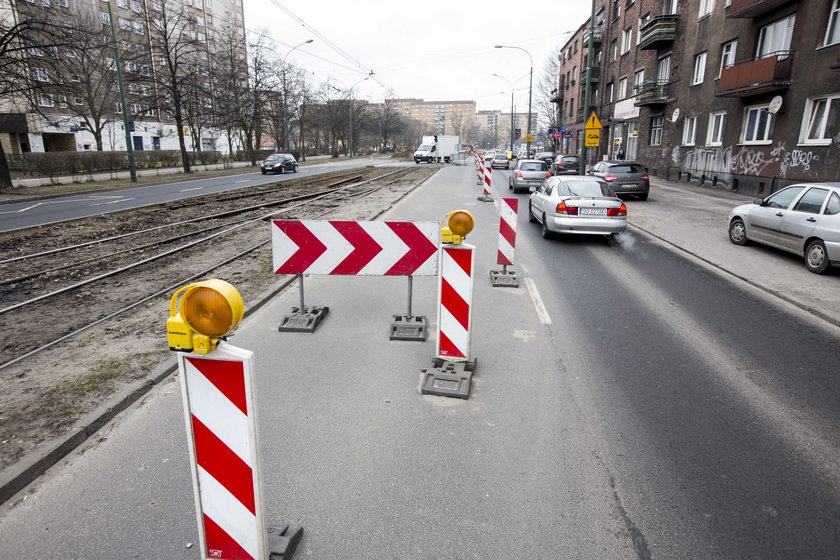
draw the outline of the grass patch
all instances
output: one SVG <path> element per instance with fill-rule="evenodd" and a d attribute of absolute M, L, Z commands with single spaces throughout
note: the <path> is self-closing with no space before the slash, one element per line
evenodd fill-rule
<path fill-rule="evenodd" d="M 112 359 L 99 366 L 94 372 L 84 376 L 76 382 L 69 384 L 66 391 L 78 394 L 81 393 L 88 393 L 102 388 L 107 382 L 120 376 L 124 373 L 124 369 L 132 362 L 131 358 L 126 358 L 122 359 Z"/>

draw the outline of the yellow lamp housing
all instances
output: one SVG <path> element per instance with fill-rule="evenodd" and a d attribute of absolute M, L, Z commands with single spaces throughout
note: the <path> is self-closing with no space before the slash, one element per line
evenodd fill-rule
<path fill-rule="evenodd" d="M 244 303 L 239 293 L 230 283 L 217 279 L 211 279 L 186 286 L 176 291 L 170 301 L 170 316 L 167 321 L 167 336 L 170 350 L 206 354 L 214 350 L 218 342 L 236 327 L 244 315 Z M 177 305 L 180 295 L 180 306 Z"/>
<path fill-rule="evenodd" d="M 451 244 L 460 244 L 472 230 L 474 226 L 474 218 L 472 214 L 465 210 L 456 210 L 445 215 L 441 223 L 442 227 L 441 234 L 441 242 Z"/>

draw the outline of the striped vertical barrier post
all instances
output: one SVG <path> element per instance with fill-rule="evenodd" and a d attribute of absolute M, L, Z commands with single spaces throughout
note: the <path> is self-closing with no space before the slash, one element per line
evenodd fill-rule
<path fill-rule="evenodd" d="M 482 196 L 478 197 L 478 201 L 489 202 L 493 201 L 491 186 L 492 182 L 492 166 L 488 165 L 483 166 L 484 170 L 484 179 L 483 192 Z"/>
<path fill-rule="evenodd" d="M 247 559 L 264 560 L 269 558 L 290 559 L 302 535 L 302 527 L 266 527 L 261 481 L 254 406 L 254 368 L 252 352 L 222 342 L 207 355 L 177 353 L 184 406 L 202 559 Z"/>
<path fill-rule="evenodd" d="M 510 270 L 506 267 L 513 265 L 515 249 L 518 205 L 518 198 L 501 198 L 500 205 L 499 243 L 496 263 L 502 265 L 502 271 L 490 270 L 491 283 L 495 287 L 520 287 L 515 271 Z"/>
<path fill-rule="evenodd" d="M 443 244 L 440 249 L 438 275 L 438 308 L 437 323 L 439 328 L 436 350 L 436 357 L 433 361 L 433 368 L 424 371 L 424 380 L 421 385 L 421 393 L 462 398 L 469 398 L 471 380 L 477 360 L 470 358 L 474 254 L 474 246 L 464 243 L 458 244 Z"/>
<path fill-rule="evenodd" d="M 483 185 L 483 160 L 481 154 L 476 154 L 476 158 L 475 165 L 476 163 L 477 181 L 477 185 Z"/>

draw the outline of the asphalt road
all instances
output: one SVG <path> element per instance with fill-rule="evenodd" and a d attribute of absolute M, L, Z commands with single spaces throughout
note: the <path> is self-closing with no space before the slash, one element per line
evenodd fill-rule
<path fill-rule="evenodd" d="M 189 179 L 183 181 L 146 185 L 92 193 L 48 198 L 0 204 L 0 232 L 26 228 L 157 204 L 177 200 L 287 180 L 299 177 L 362 166 L 371 160 L 357 159 L 348 161 L 317 163 L 300 166 L 297 173 L 262 175 L 258 168 L 247 168 L 241 173 L 216 177 Z"/>
<path fill-rule="evenodd" d="M 469 401 L 419 395 L 420 372 L 434 356 L 435 278 L 417 277 L 414 282 L 414 312 L 429 316 L 433 330 L 427 343 L 387 341 L 390 317 L 405 311 L 406 281 L 395 277 L 307 277 L 306 304 L 328 305 L 331 312 L 315 334 L 278 334 L 279 319 L 299 302 L 296 290 L 277 298 L 242 326 L 232 343 L 255 351 L 264 492 L 269 520 L 302 524 L 306 533 L 295 558 L 341 559 L 402 558 L 500 559 L 505 558 L 692 558 L 748 559 L 834 558 L 840 548 L 840 386 L 837 330 L 682 256 L 639 232 L 629 232 L 618 246 L 599 239 L 540 239 L 538 226 L 527 223 L 526 195 L 520 195 L 516 269 L 524 285 L 518 289 L 492 288 L 486 274 L 495 266 L 498 214 L 494 204 L 475 201 L 479 193 L 471 167 L 447 167 L 386 217 L 437 222 L 449 210 L 464 208 L 476 213 L 477 228 L 467 240 L 477 247 L 472 337 L 478 365 Z M 11 558 L 198 558 L 198 547 L 179 386 L 166 381 L 87 444 L 0 511 L 0 547 Z M 495 172 L 495 189 L 508 197 L 505 173 Z"/>

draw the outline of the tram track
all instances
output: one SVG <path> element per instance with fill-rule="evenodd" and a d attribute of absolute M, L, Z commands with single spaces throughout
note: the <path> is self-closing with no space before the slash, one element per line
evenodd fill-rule
<path fill-rule="evenodd" d="M 71 243 L 56 243 L 24 254 L 1 250 L 9 244 L 8 235 L 0 239 L 0 325 L 0 380 L 16 388 L 0 398 L 0 424 L 0 437 L 5 438 L 25 424 L 37 427 L 36 432 L 59 431 L 96 401 L 167 358 L 163 328 L 169 295 L 179 287 L 211 274 L 237 285 L 247 302 L 282 282 L 271 270 L 270 220 L 277 216 L 286 219 L 315 219 L 326 215 L 340 219 L 373 219 L 435 172 L 435 168 L 411 168 L 368 173 L 351 183 L 314 186 L 310 180 L 298 189 L 263 189 L 254 196 L 276 195 L 270 200 L 249 198 L 244 192 L 234 198 L 237 208 L 218 208 L 219 203 L 211 197 L 203 204 L 189 203 L 190 218 L 174 211 L 167 223 L 131 229 L 126 216 L 112 216 L 108 225 L 102 217 L 87 219 L 87 230 L 101 230 L 100 236 L 85 239 L 69 225 Z M 97 364 L 116 362 L 137 368 L 80 395 L 78 378 L 96 374 Z M 134 212 L 133 223 L 143 223 L 149 215 L 168 211 L 169 203 L 154 209 L 145 208 Z M 35 393 L 38 398 L 28 405 L 17 406 L 15 392 Z M 0 467 L 16 458 L 15 449 L 0 452 Z M 22 232 L 20 239 L 36 238 L 38 232 Z M 72 386 L 69 392 L 61 388 L 62 381 Z M 48 426 L 57 415 L 63 417 L 53 426 Z M 78 397 L 81 402 L 66 402 Z"/>

